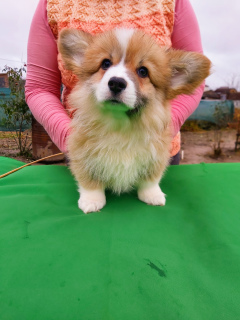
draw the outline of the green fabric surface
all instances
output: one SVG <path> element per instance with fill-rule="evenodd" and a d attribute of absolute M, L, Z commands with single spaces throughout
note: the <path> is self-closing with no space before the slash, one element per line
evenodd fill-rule
<path fill-rule="evenodd" d="M 75 182 L 67 167 L 50 165 L 44 166 L 30 166 L 0 180 L 0 320 L 73 320 L 77 319 L 90 320 L 134 320 L 149 319 L 174 320 L 179 319 L 188 320 L 219 320 L 240 319 L 240 177 L 240 163 L 234 164 L 208 164 L 175 166 L 169 167 L 161 184 L 163 190 L 167 195 L 167 203 L 165 207 L 151 207 L 139 201 L 135 192 L 118 196 L 107 193 L 107 205 L 99 213 L 83 214 L 77 207 L 78 194 Z M 2 157 L 0 161 L 0 174 L 20 166 L 20 162 Z"/>

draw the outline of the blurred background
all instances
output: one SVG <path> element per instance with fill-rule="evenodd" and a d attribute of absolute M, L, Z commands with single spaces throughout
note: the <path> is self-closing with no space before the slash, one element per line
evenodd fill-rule
<path fill-rule="evenodd" d="M 204 53 L 213 62 L 212 74 L 207 78 L 205 92 L 197 110 L 186 122 L 182 129 L 182 163 L 221 162 L 240 161 L 240 155 L 238 151 L 238 143 L 240 139 L 240 43 L 240 29 L 238 25 L 240 9 L 240 0 L 214 0 L 208 1 L 190 0 L 198 20 L 201 34 Z M 0 38 L 0 101 L 7 103 L 10 92 L 15 93 L 23 90 L 26 72 L 27 52 L 27 44 L 30 24 L 39 0 L 1 1 Z M 20 114 L 24 114 L 24 119 L 18 118 L 14 120 L 11 113 L 12 109 L 11 105 L 0 109 L 0 155 L 14 156 L 19 155 L 19 148 L 24 141 L 26 142 L 25 156 L 24 161 L 28 161 L 32 156 L 32 127 L 31 118 L 22 102 Z M 35 144 L 45 137 L 40 127 L 35 124 Z M 13 74 L 17 69 L 17 73 L 11 75 L 15 77 L 13 82 L 18 84 L 17 88 L 11 87 L 11 82 L 9 77 L 11 69 Z M 20 132 L 20 136 L 13 138 L 12 134 L 16 135 Z M 9 124 L 12 120 L 16 121 L 14 125 Z M 9 80 L 5 77 L 7 72 Z M 18 128 L 22 120 L 22 126 Z M 5 118 L 8 112 L 8 119 Z M 51 152 L 55 152 L 54 147 Z"/>

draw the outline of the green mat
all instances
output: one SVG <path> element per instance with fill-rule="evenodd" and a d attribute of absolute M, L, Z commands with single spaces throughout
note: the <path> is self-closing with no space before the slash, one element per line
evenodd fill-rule
<path fill-rule="evenodd" d="M 163 320 L 227 320 L 240 319 L 240 163 L 233 164 L 210 164 L 175 166 L 169 168 L 161 185 L 163 190 L 167 195 L 167 203 L 165 207 L 151 207 L 139 201 L 135 192 L 118 196 L 107 194 L 107 205 L 101 212 L 85 215 L 77 208 L 78 193 L 74 180 L 67 168 L 62 166 L 36 166 L 28 167 L 0 180 L 0 320 L 7 320 L 126 320 L 156 319 Z M 22 165 L 19 161 L 1 157 L 0 162 L 0 174 Z"/>

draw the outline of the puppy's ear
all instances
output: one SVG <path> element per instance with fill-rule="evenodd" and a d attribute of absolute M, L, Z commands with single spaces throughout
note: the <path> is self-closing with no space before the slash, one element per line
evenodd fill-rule
<path fill-rule="evenodd" d="M 65 68 L 74 72 L 81 65 L 85 52 L 85 51 L 89 45 L 92 41 L 92 35 L 83 31 L 74 29 L 64 29 L 60 32 L 58 42 L 58 49 L 62 57 L 64 64 Z"/>
<path fill-rule="evenodd" d="M 167 98 L 170 100 L 181 94 L 191 94 L 204 80 L 210 73 L 211 63 L 209 59 L 203 55 L 199 53 L 193 52 L 186 52 L 186 51 L 170 49 L 167 53 L 169 56 L 169 60 L 171 71 L 171 76 L 170 87 Z"/>

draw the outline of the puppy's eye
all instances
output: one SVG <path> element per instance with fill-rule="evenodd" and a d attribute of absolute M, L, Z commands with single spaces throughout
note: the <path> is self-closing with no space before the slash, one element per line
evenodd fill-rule
<path fill-rule="evenodd" d="M 112 64 L 112 62 L 108 59 L 104 59 L 102 62 L 101 67 L 103 70 L 107 70 Z"/>
<path fill-rule="evenodd" d="M 148 77 L 148 69 L 145 67 L 143 66 L 137 69 L 137 73 L 139 77 L 144 78 Z"/>

